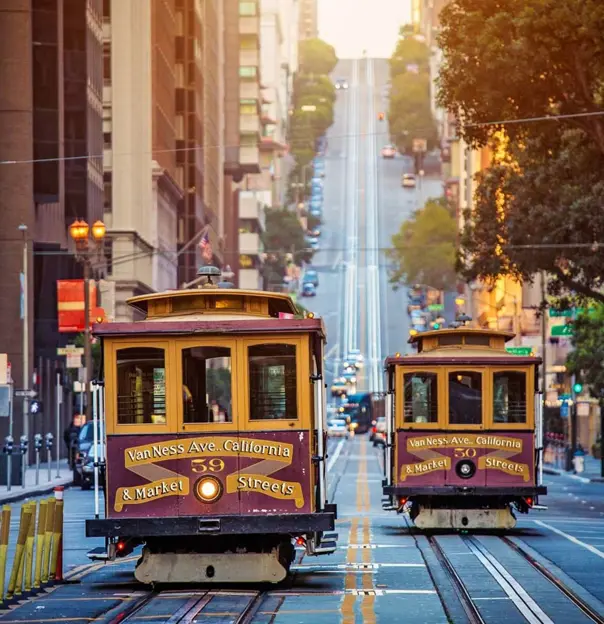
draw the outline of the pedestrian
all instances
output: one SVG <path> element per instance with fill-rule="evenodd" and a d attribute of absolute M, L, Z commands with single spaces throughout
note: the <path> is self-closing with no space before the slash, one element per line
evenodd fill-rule
<path fill-rule="evenodd" d="M 581 444 L 579 444 L 574 454 L 573 461 L 575 475 L 584 472 L 585 452 Z"/>
<path fill-rule="evenodd" d="M 76 424 L 76 419 L 74 416 L 69 426 L 65 429 L 63 437 L 67 448 L 67 453 L 69 464 L 71 470 L 75 470 L 75 463 L 78 446 L 78 440 L 81 427 Z"/>

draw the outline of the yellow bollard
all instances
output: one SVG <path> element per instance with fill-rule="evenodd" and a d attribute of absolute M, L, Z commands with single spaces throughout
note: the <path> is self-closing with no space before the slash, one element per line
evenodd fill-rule
<path fill-rule="evenodd" d="M 47 500 L 41 500 L 39 509 L 37 530 L 36 543 L 36 558 L 34 578 L 34 583 L 33 587 L 37 590 L 41 589 L 41 581 L 42 567 L 44 548 L 47 507 L 48 505 Z"/>
<path fill-rule="evenodd" d="M 55 500 L 54 497 L 47 499 L 46 521 L 44 543 L 44 548 L 41 580 L 44 585 L 49 582 L 49 573 L 52 537 L 54 525 L 54 518 Z"/>
<path fill-rule="evenodd" d="M 59 555 L 59 548 L 61 544 L 63 528 L 63 509 L 64 501 L 61 499 L 55 499 L 54 526 L 54 531 L 52 549 L 52 554 L 50 566 L 50 580 L 54 582 L 57 578 L 57 567 Z M 59 578 L 62 579 L 62 574 L 59 574 Z"/>
<path fill-rule="evenodd" d="M 2 508 L 0 535 L 0 589 L 2 602 L 4 601 L 6 594 L 6 564 L 8 548 L 11 516 L 11 509 L 9 505 L 4 505 Z"/>
<path fill-rule="evenodd" d="M 18 573 L 23 563 L 24 550 L 29 529 L 29 523 L 31 520 L 31 511 L 29 507 L 22 507 L 22 515 L 21 517 L 14 559 L 7 594 L 7 600 L 12 600 L 15 594 L 16 587 L 19 580 Z"/>
<path fill-rule="evenodd" d="M 23 555 L 20 560 L 19 565 L 17 572 L 17 577 L 16 584 L 14 592 L 16 598 L 18 601 L 21 597 L 23 589 L 23 574 L 25 559 L 25 553 L 26 541 L 24 544 Z M 21 506 L 20 521 L 20 525 L 23 524 L 23 520 L 25 512 L 29 510 L 29 506 L 26 502 Z M 27 539 L 27 532 L 26 537 Z"/>
<path fill-rule="evenodd" d="M 37 508 L 37 503 L 33 501 L 30 505 L 32 515 L 26 541 L 26 563 L 24 569 L 24 592 L 27 594 L 31 593 L 32 589 L 34 552 L 34 545 L 36 524 Z"/>

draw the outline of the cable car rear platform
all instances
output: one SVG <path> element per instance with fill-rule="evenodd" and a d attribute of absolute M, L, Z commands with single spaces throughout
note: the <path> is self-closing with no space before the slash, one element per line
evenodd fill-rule
<path fill-rule="evenodd" d="M 192 516 L 145 518 L 91 519 L 86 521 L 86 537 L 160 537 L 213 535 L 286 534 L 291 533 L 298 534 L 331 531 L 335 528 L 336 513 L 335 506 L 327 506 L 324 512 L 302 514 L 240 515 Z"/>

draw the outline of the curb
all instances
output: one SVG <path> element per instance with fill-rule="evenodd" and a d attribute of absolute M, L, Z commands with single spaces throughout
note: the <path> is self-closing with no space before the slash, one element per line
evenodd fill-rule
<path fill-rule="evenodd" d="M 28 498 L 35 498 L 43 495 L 52 493 L 56 487 L 61 486 L 67 489 L 73 486 L 73 481 L 61 482 L 59 479 L 56 483 L 52 483 L 33 491 L 18 492 L 12 493 L 0 498 L 0 505 L 19 502 Z"/>
<path fill-rule="evenodd" d="M 571 472 L 561 470 L 552 468 L 543 467 L 543 473 L 548 475 L 559 476 L 567 476 L 576 480 L 580 481 L 584 483 L 604 483 L 604 477 L 582 477 Z"/>

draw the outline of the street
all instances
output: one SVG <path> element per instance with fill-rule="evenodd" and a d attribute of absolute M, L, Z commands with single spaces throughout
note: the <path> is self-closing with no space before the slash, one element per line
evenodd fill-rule
<path fill-rule="evenodd" d="M 350 349 L 360 349 L 365 359 L 365 367 L 359 377 L 358 390 L 383 391 L 381 369 L 383 360 L 389 353 L 407 352 L 408 326 L 406 289 L 393 290 L 388 280 L 386 250 L 392 245 L 391 238 L 403 222 L 428 199 L 442 195 L 442 181 L 437 177 L 420 177 L 416 188 L 401 188 L 401 174 L 413 170 L 411 158 L 399 154 L 393 159 L 383 159 L 379 152 L 389 141 L 387 120 L 379 121 L 377 116 L 388 108 L 384 93 L 389 74 L 387 59 L 364 59 L 360 60 L 341 60 L 333 72 L 334 76 L 346 78 L 350 88 L 337 91 L 334 123 L 327 134 L 328 146 L 325 162 L 323 223 L 319 250 L 313 258 L 312 266 L 319 272 L 320 282 L 316 297 L 302 301 L 310 310 L 324 319 L 328 336 L 327 359 L 327 384 L 337 377 L 343 359 Z"/>
<path fill-rule="evenodd" d="M 328 467 L 330 497 L 338 504 L 338 552 L 328 557 L 305 557 L 299 550 L 291 578 L 284 586 L 262 588 L 261 603 L 252 622 L 395 622 L 405 612 L 405 619 L 428 623 L 463 622 L 468 620 L 436 551 L 446 555 L 486 622 L 579 622 L 590 621 L 500 535 L 447 533 L 430 536 L 414 530 L 407 516 L 381 510 L 382 451 L 372 446 L 365 435 L 350 439 L 331 440 Z M 604 588 L 598 580 L 604 572 L 604 483 L 583 484 L 565 476 L 550 476 L 546 481 L 550 494 L 542 501 L 550 509 L 520 517 L 518 527 L 507 536 L 600 614 L 604 614 Z M 72 488 L 65 494 L 65 574 L 79 572 L 72 583 L 21 605 L 0 618 L 6 622 L 90 621 L 108 622 L 144 594 L 145 588 L 136 584 L 132 576 L 136 555 L 113 564 L 90 564 L 85 553 L 100 543 L 85 538 L 84 519 L 94 516 L 93 492 Z M 162 610 L 144 618 L 148 621 L 166 622 L 176 610 L 166 601 Z M 179 589 L 183 604 L 204 591 L 197 588 Z M 237 622 L 231 601 L 222 621 Z M 19 505 L 13 505 L 12 542 L 16 533 Z M 217 621 L 210 611 L 198 614 L 196 621 Z M 541 615 L 536 619 L 521 609 L 528 603 Z M 240 596 L 243 588 L 233 588 L 232 596 Z M 225 588 L 218 594 L 226 599 L 230 590 Z M 87 564 L 88 575 L 80 569 Z"/>

